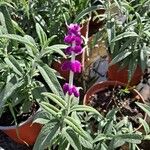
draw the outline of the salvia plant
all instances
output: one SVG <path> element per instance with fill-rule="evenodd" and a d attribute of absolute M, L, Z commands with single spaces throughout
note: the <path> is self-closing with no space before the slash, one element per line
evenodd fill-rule
<path fill-rule="evenodd" d="M 1 82 L 0 91 L 0 95 L 1 99 L 0 104 L 0 116 L 6 111 L 5 107 L 10 109 L 15 120 L 16 125 L 17 124 L 16 119 L 16 115 L 28 112 L 32 104 L 37 102 L 39 99 L 42 100 L 42 97 L 40 97 L 40 93 L 44 91 L 50 90 L 54 93 L 58 95 L 64 95 L 61 87 L 57 79 L 56 75 L 56 71 L 50 68 L 49 64 L 44 63 L 44 60 L 47 59 L 50 61 L 52 60 L 52 53 L 58 53 L 65 57 L 65 55 L 60 48 L 64 49 L 67 46 L 61 44 L 55 45 L 51 45 L 51 41 L 53 40 L 53 37 L 48 38 L 41 26 L 37 22 L 36 27 L 36 32 L 39 39 L 39 43 L 36 43 L 32 37 L 28 35 L 21 36 L 16 34 L 8 34 L 6 26 L 2 26 L 0 36 L 0 40 L 2 44 L 0 48 L 1 50 L 0 55 L 1 73 L 0 84 Z M 9 40 L 15 41 L 17 45 L 12 45 L 11 50 L 12 51 L 8 50 L 9 45 L 10 41 Z M 1 14 L 1 15 L 5 21 L 5 17 Z M 17 111 L 16 107 L 18 108 L 19 105 L 19 109 Z M 25 43 L 25 46 L 21 45 Z"/>
<path fill-rule="evenodd" d="M 83 142 L 89 142 L 91 138 L 89 134 L 85 131 L 84 131 L 82 127 L 82 123 L 79 118 L 77 114 L 84 111 L 90 112 L 95 114 L 100 117 L 102 116 L 93 108 L 88 106 L 80 105 L 78 104 L 79 90 L 73 83 L 73 81 L 74 73 L 78 73 L 81 72 L 81 65 L 79 61 L 75 60 L 75 56 L 78 54 L 82 53 L 82 49 L 81 44 L 82 44 L 82 40 L 80 32 L 80 26 L 76 24 L 70 24 L 68 27 L 68 33 L 65 37 L 64 41 L 70 45 L 66 48 L 66 53 L 70 55 L 71 55 L 71 60 L 66 62 L 62 65 L 62 69 L 69 70 L 70 72 L 69 83 L 65 83 L 63 87 L 64 93 L 65 93 L 65 97 L 61 97 L 52 93 L 43 93 L 44 96 L 48 98 L 51 103 L 51 101 L 56 104 L 53 104 L 48 102 L 42 102 L 40 103 L 41 107 L 47 115 L 49 117 L 44 117 L 46 116 L 45 114 L 43 118 L 42 112 L 40 116 L 42 116 L 37 119 L 38 122 L 42 122 L 39 118 L 43 120 L 44 118 L 46 121 L 46 123 L 42 129 L 42 130 L 38 137 L 33 149 L 36 150 L 43 150 L 47 147 L 49 147 L 49 149 L 56 148 L 56 147 L 61 150 L 65 149 L 69 149 L 72 147 L 73 149 L 80 150 L 84 146 Z M 79 141 L 82 140 L 82 142 Z"/>
<path fill-rule="evenodd" d="M 97 150 L 101 149 L 108 150 L 112 150 L 124 146 L 132 147 L 133 150 L 138 147 L 138 146 L 145 137 L 141 132 L 135 131 L 131 123 L 129 122 L 126 116 L 122 121 L 118 122 L 116 114 L 118 110 L 116 109 L 111 110 L 108 114 L 104 117 L 96 110 L 90 106 L 80 105 L 78 99 L 80 95 L 79 92 L 79 88 L 74 85 L 73 80 L 74 73 L 78 73 L 81 72 L 81 63 L 75 60 L 75 56 L 83 52 L 81 47 L 82 41 L 80 33 L 80 26 L 77 24 L 70 24 L 68 27 L 68 32 L 64 39 L 65 43 L 69 44 L 65 51 L 67 55 L 71 55 L 71 59 L 66 61 L 62 65 L 62 69 L 70 71 L 69 83 L 65 83 L 63 86 L 65 96 L 62 97 L 52 93 L 46 92 L 41 93 L 46 99 L 49 99 L 44 102 L 40 102 L 41 110 L 36 116 L 34 122 L 42 123 L 44 125 L 37 139 L 33 149 L 36 150 L 43 150 L 46 148 L 50 149 L 67 150 L 73 149 L 78 150 L 91 150 L 95 149 Z M 147 135 L 150 131 L 148 125 L 142 118 L 141 120 Z"/>

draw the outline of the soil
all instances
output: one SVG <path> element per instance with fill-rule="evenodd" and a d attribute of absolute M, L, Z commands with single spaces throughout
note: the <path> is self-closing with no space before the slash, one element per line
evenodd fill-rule
<path fill-rule="evenodd" d="M 6 110 L 2 115 L 0 118 L 0 126 L 11 126 L 15 125 L 14 119 L 9 109 L 6 109 Z M 18 115 L 16 110 L 16 119 L 18 124 L 24 121 L 25 121 L 37 111 L 39 107 L 36 103 L 33 103 L 28 113 L 23 113 Z M 18 106 L 15 108 L 17 109 L 20 107 Z"/>
<path fill-rule="evenodd" d="M 138 117 L 144 118 L 144 113 L 140 109 L 135 103 L 137 100 L 133 95 L 132 93 L 124 89 L 120 86 L 116 86 L 118 87 L 109 87 L 102 90 L 95 94 L 90 97 L 89 105 L 93 107 L 98 110 L 101 114 L 105 116 L 109 111 L 110 110 L 114 108 L 119 108 L 119 110 L 116 115 L 117 115 L 118 122 L 119 121 L 121 121 L 124 116 L 128 116 L 129 119 L 132 123 L 135 128 L 139 127 Z"/>

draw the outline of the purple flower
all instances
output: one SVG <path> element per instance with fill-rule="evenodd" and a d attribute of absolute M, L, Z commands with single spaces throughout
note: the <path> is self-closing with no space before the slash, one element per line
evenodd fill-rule
<path fill-rule="evenodd" d="M 71 35 L 73 34 L 76 35 L 80 35 L 80 26 L 77 24 L 70 24 L 68 27 L 68 34 L 72 34 Z"/>
<path fill-rule="evenodd" d="M 75 61 L 71 61 L 70 66 L 70 70 L 74 72 L 75 73 L 80 73 L 81 71 L 81 63 L 77 60 L 73 60 Z"/>
<path fill-rule="evenodd" d="M 73 60 L 75 61 L 65 61 L 62 65 L 61 69 L 67 71 L 71 71 L 75 73 L 80 73 L 81 71 L 81 63 L 77 60 Z"/>
<path fill-rule="evenodd" d="M 69 35 L 67 35 L 66 37 L 65 35 L 64 42 L 70 44 L 74 41 L 74 40 L 73 36 Z"/>
<path fill-rule="evenodd" d="M 64 39 L 64 42 L 70 44 L 81 45 L 83 42 L 81 37 L 79 36 L 70 35 L 66 35 Z"/>
<path fill-rule="evenodd" d="M 64 93 L 67 93 L 69 90 L 69 84 L 67 83 L 66 82 L 63 86 Z"/>
<path fill-rule="evenodd" d="M 65 94 L 68 93 L 69 95 L 73 95 L 72 94 L 76 97 L 79 97 L 80 93 L 79 95 L 79 91 L 77 87 L 73 85 L 74 86 L 69 86 L 68 82 L 67 84 L 66 82 L 63 86 L 63 89 Z"/>
<path fill-rule="evenodd" d="M 82 53 L 82 47 L 79 45 L 75 45 L 77 46 L 71 46 L 66 48 L 65 52 L 70 55 L 71 55 L 73 51 L 75 54 L 79 54 Z"/>
<path fill-rule="evenodd" d="M 79 45 L 77 45 L 73 47 L 73 51 L 74 53 L 79 54 L 82 52 L 82 47 Z"/>
<path fill-rule="evenodd" d="M 75 97 L 79 97 L 80 96 L 79 91 L 77 88 L 78 87 L 73 86 L 72 89 L 72 91 Z"/>
<path fill-rule="evenodd" d="M 83 42 L 81 37 L 80 36 L 76 36 L 74 39 L 76 45 L 81 45 Z"/>

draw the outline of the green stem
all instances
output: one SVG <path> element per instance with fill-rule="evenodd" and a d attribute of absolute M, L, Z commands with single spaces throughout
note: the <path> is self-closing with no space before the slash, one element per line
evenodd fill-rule
<path fill-rule="evenodd" d="M 73 85 L 74 72 L 70 71 L 69 78 L 69 86 L 72 87 Z M 71 113 L 70 112 L 71 98 L 72 97 L 68 95 L 67 100 L 68 100 L 67 103 L 67 114 Z M 72 52 L 71 59 L 71 61 L 74 61 L 75 59 L 75 54 L 76 53 Z"/>
<path fill-rule="evenodd" d="M 73 84 L 74 72 L 70 71 L 69 80 L 69 86 L 72 86 Z M 74 61 L 75 60 L 75 56 L 74 52 L 72 52 L 71 59 L 71 61 Z"/>

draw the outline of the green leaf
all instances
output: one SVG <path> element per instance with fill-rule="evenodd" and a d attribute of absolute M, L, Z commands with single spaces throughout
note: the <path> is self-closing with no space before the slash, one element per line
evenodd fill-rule
<path fill-rule="evenodd" d="M 0 6 L 0 10 L 3 14 L 5 19 L 5 25 L 7 29 L 7 32 L 10 34 L 15 34 L 15 30 L 13 25 L 10 12 L 6 6 Z M 16 41 L 10 41 L 9 45 L 8 46 L 9 51 L 12 51 L 12 47 L 15 46 L 17 47 L 17 45 Z"/>
<path fill-rule="evenodd" d="M 104 117 L 95 109 L 89 106 L 83 105 L 74 105 L 73 108 L 72 106 L 70 110 L 71 112 L 76 111 L 83 111 L 81 112 L 86 111 L 87 112 L 91 112 L 98 115 L 101 119 L 102 118 Z"/>
<path fill-rule="evenodd" d="M 95 11 L 99 9 L 103 9 L 104 8 L 100 5 L 96 6 L 92 6 L 88 8 L 87 8 L 80 13 L 75 19 L 73 22 L 75 23 L 79 22 L 79 20 L 85 16 L 93 11 Z"/>
<path fill-rule="evenodd" d="M 130 82 L 132 78 L 137 67 L 138 62 L 137 61 L 139 60 L 135 59 L 137 60 L 131 59 L 129 60 L 128 73 L 128 82 Z"/>
<path fill-rule="evenodd" d="M 17 89 L 23 85 L 23 81 L 18 82 L 14 84 L 11 82 L 11 79 L 6 85 L 2 91 L 1 90 L 0 97 L 0 108 L 4 107 L 3 106 L 10 97 L 14 94 Z M 1 116 L 2 110 L 1 108 L 0 112 L 0 116 Z"/>
<path fill-rule="evenodd" d="M 34 123 L 35 122 L 41 124 L 47 124 L 49 121 L 54 119 L 55 118 L 51 115 L 53 114 L 50 114 L 45 111 L 44 111 L 40 108 L 39 108 L 34 117 L 33 122 Z"/>
<path fill-rule="evenodd" d="M 46 99 L 44 99 L 46 98 L 42 96 L 42 93 L 47 91 L 45 87 L 46 86 L 37 86 L 39 87 L 34 87 L 36 88 L 32 89 L 31 93 L 32 91 L 32 95 L 35 100 L 39 103 L 43 101 L 47 101 L 45 100 L 49 101 Z"/>
<path fill-rule="evenodd" d="M 112 120 L 113 120 L 114 117 L 118 109 L 116 108 L 117 109 L 113 109 L 107 113 L 106 118 Z"/>
<path fill-rule="evenodd" d="M 150 140 L 150 135 L 145 135 L 144 138 L 144 140 Z"/>
<path fill-rule="evenodd" d="M 15 29 L 19 31 L 22 35 L 25 35 L 25 33 L 21 27 L 20 27 L 16 21 L 12 20 L 13 25 Z"/>
<path fill-rule="evenodd" d="M 146 63 L 145 59 L 146 61 L 145 53 L 147 49 L 147 47 L 145 45 L 141 48 L 140 55 L 141 66 L 143 73 L 145 71 L 146 67 Z"/>
<path fill-rule="evenodd" d="M 99 133 L 93 141 L 93 143 L 99 142 L 105 140 L 111 140 L 113 137 L 113 135 L 109 135 L 101 133 L 100 134 Z"/>
<path fill-rule="evenodd" d="M 141 123 L 144 128 L 145 133 L 148 134 L 150 133 L 150 128 L 148 124 L 144 119 L 140 118 L 139 119 L 140 124 Z"/>
<path fill-rule="evenodd" d="M 110 63 L 110 65 L 116 64 L 117 63 L 121 61 L 130 55 L 132 52 L 127 49 L 128 50 L 125 50 L 121 52 L 115 57 L 114 57 Z"/>
<path fill-rule="evenodd" d="M 131 134 L 124 134 L 116 135 L 113 137 L 119 140 L 124 140 L 125 142 L 132 143 L 139 144 L 143 138 L 143 136 L 138 134 L 133 133 Z"/>
<path fill-rule="evenodd" d="M 64 49 L 68 47 L 67 46 L 62 44 L 59 45 L 59 44 L 51 46 L 45 48 L 42 54 L 42 56 L 47 55 L 45 54 L 50 54 L 57 53 L 64 57 L 65 59 L 66 57 L 66 56 L 62 50 L 60 49 Z"/>
<path fill-rule="evenodd" d="M 150 106 L 149 106 L 146 104 L 141 103 L 137 102 L 136 103 L 146 114 L 147 112 L 147 114 L 150 118 Z"/>
<path fill-rule="evenodd" d="M 137 36 L 139 35 L 134 32 L 125 32 L 115 37 L 111 42 L 114 42 L 120 40 L 124 38 L 131 37 L 139 37 Z"/>
<path fill-rule="evenodd" d="M 44 45 L 47 40 L 47 36 L 43 29 L 42 28 L 39 23 L 36 23 L 36 31 L 40 40 L 41 45 L 44 46 Z"/>
<path fill-rule="evenodd" d="M 62 89 L 57 78 L 55 73 L 54 73 L 53 69 L 50 68 L 47 64 L 39 63 L 38 68 L 38 69 L 40 72 L 45 81 L 48 85 L 50 89 L 51 89 L 53 93 L 57 95 L 62 97 L 63 98 L 64 98 L 64 94 Z"/>
<path fill-rule="evenodd" d="M 59 106 L 63 108 L 65 108 L 65 107 L 67 104 L 65 100 L 64 100 L 60 97 L 52 93 L 45 92 L 41 94 L 47 97 L 51 99 L 49 100 L 51 100 L 57 104 Z"/>
<path fill-rule="evenodd" d="M 0 35 L 0 38 L 5 38 L 15 40 L 21 43 L 26 44 L 33 48 L 35 48 L 33 44 L 28 40 L 24 37 L 14 34 L 2 34 L 4 35 Z"/>
<path fill-rule="evenodd" d="M 13 71 L 19 75 L 20 76 L 24 75 L 23 74 L 23 70 L 15 58 L 11 55 L 10 55 L 4 59 L 8 66 L 13 69 Z"/>
<path fill-rule="evenodd" d="M 51 122 L 47 124 L 42 128 L 42 129 L 39 135 L 38 136 L 33 148 L 33 150 L 45 150 L 45 148 L 47 148 L 50 144 L 54 137 L 58 135 L 59 134 L 58 130 L 59 132 L 59 123 L 55 123 Z"/>
<path fill-rule="evenodd" d="M 85 140 L 83 137 L 79 136 L 79 140 L 82 146 L 84 147 L 88 150 L 88 149 L 93 150 L 93 144 L 91 142 L 93 141 Z"/>
<path fill-rule="evenodd" d="M 37 53 L 39 53 L 38 47 L 36 46 L 36 42 L 35 41 L 31 36 L 27 35 L 24 36 L 24 37 L 27 41 L 33 45 L 34 46 L 31 46 L 27 44 L 26 45 L 26 46 L 30 46 L 32 50 L 32 52 L 35 54 L 33 55 L 37 55 Z"/>
<path fill-rule="evenodd" d="M 82 148 L 79 140 L 79 136 L 76 136 L 78 135 L 74 132 L 75 131 L 69 128 L 67 129 L 63 129 L 62 133 L 65 138 L 66 138 L 68 142 L 74 149 L 75 150 L 82 150 Z"/>
<path fill-rule="evenodd" d="M 147 30 L 143 32 L 148 36 L 149 38 L 150 36 L 150 32 Z"/>
<path fill-rule="evenodd" d="M 65 123 L 69 125 L 69 126 L 75 130 L 75 132 L 82 136 L 84 138 L 88 140 L 88 138 L 85 133 L 85 131 L 81 128 L 83 127 L 79 127 L 81 126 L 72 118 L 68 116 L 64 119 L 64 121 Z"/>
<path fill-rule="evenodd" d="M 42 108 L 44 110 L 50 114 L 55 115 L 53 116 L 57 116 L 57 114 L 59 111 L 59 109 L 58 109 L 54 106 L 46 102 L 41 102 L 40 105 Z"/>

